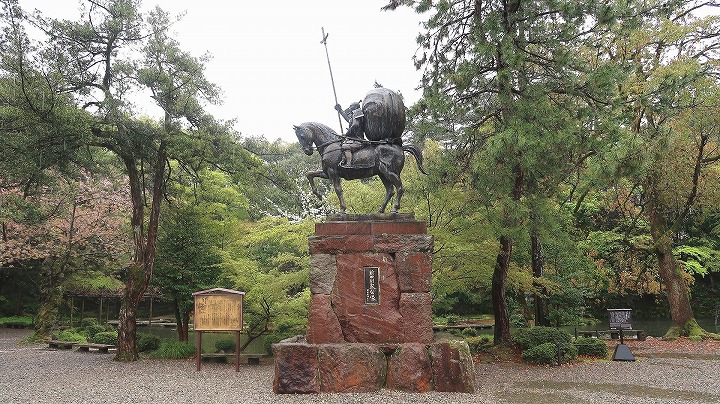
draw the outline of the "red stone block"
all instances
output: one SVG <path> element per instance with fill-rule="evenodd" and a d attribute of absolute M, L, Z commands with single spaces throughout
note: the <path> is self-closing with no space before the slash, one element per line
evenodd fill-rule
<path fill-rule="evenodd" d="M 431 287 L 432 257 L 430 253 L 397 253 L 395 259 L 395 265 L 399 287 L 401 292 L 429 292 Z"/>
<path fill-rule="evenodd" d="M 375 235 L 380 234 L 426 234 L 427 230 L 425 222 L 371 222 L 372 228 L 371 232 Z"/>
<path fill-rule="evenodd" d="M 476 389 L 475 370 L 469 348 L 466 342 L 462 341 L 453 341 L 451 342 L 440 342 L 432 344 L 430 348 L 434 385 L 436 391 L 447 392 L 474 393 Z"/>
<path fill-rule="evenodd" d="M 357 222 L 344 221 L 338 222 L 315 223 L 315 236 L 328 235 L 360 235 L 371 234 L 372 222 Z"/>
<path fill-rule="evenodd" d="M 339 320 L 345 340 L 349 342 L 376 343 L 382 343 L 403 342 L 402 317 L 400 313 L 398 304 L 400 296 L 392 258 L 389 254 L 381 254 L 367 253 L 365 254 L 341 254 L 337 256 L 337 275 L 332 297 L 333 308 Z M 365 274 L 364 267 L 379 267 L 379 304 L 366 305 Z"/>
<path fill-rule="evenodd" d="M 390 357 L 387 376 L 386 387 L 389 389 L 420 393 L 421 392 L 427 392 L 433 390 L 432 379 L 432 370 L 429 358 L 428 349 L 425 344 L 402 344 L 398 350 Z"/>
<path fill-rule="evenodd" d="M 403 321 L 402 328 L 404 332 L 404 342 L 412 342 L 429 343 L 433 340 L 432 317 L 432 300 L 429 293 L 401 293 L 399 305 Z"/>
<path fill-rule="evenodd" d="M 432 252 L 433 244 L 433 238 L 431 235 L 419 234 L 413 234 L 409 235 L 405 234 L 382 234 L 373 236 L 373 244 L 372 249 L 377 252 L 390 252 L 394 253 L 401 252 Z"/>
<path fill-rule="evenodd" d="M 273 383 L 273 390 L 276 394 L 315 393 L 320 393 L 320 380 L 318 376 L 318 346 L 309 344 L 291 343 L 281 343 L 272 345 L 272 348 L 275 359 L 275 373 Z"/>
<path fill-rule="evenodd" d="M 311 254 L 328 254 L 352 252 L 363 252 L 372 250 L 373 244 L 373 237 L 369 235 L 347 235 L 343 236 L 309 236 L 309 249 Z"/>
<path fill-rule="evenodd" d="M 332 309 L 330 295 L 316 294 L 311 297 L 310 311 L 309 309 L 307 332 L 307 341 L 314 344 L 329 343 L 341 343 L 345 342 L 341 328 L 337 317 Z"/>
<path fill-rule="evenodd" d="M 386 359 L 384 354 L 378 346 L 370 344 L 326 344 L 319 346 L 318 355 L 319 372 L 321 391 L 330 393 L 371 392 L 379 391 L 383 386 L 386 376 Z"/>

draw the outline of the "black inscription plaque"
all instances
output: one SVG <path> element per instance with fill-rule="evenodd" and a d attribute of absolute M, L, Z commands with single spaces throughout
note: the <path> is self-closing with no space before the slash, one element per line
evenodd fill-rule
<path fill-rule="evenodd" d="M 365 293 L 365 305 L 375 305 L 379 304 L 379 267 L 364 267 Z"/>
<path fill-rule="evenodd" d="M 631 313 L 632 309 L 608 309 L 609 317 L 609 327 L 611 330 L 628 329 L 632 329 L 632 324 Z"/>

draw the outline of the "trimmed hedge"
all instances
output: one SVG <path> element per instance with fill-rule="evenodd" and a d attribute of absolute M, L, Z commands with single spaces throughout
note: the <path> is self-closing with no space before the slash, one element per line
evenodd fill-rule
<path fill-rule="evenodd" d="M 547 342 L 528 349 L 522 352 L 522 359 L 528 362 L 538 364 L 554 364 L 558 363 L 558 348 L 555 343 Z M 570 362 L 576 359 L 578 352 L 577 347 L 567 344 L 560 344 L 560 363 L 565 363 Z"/>
<path fill-rule="evenodd" d="M 575 340 L 575 343 L 578 350 L 578 355 L 596 357 L 603 358 L 607 357 L 608 351 L 608 347 L 603 340 L 596 338 L 588 338 L 580 337 Z"/>
<path fill-rule="evenodd" d="M 118 339 L 118 333 L 115 331 L 110 331 L 106 332 L 100 332 L 94 335 L 92 339 L 92 343 L 111 345 L 117 345 Z"/>
<path fill-rule="evenodd" d="M 221 339 L 217 341 L 216 340 L 215 347 L 217 351 L 217 352 L 232 353 L 236 352 L 236 343 L 235 339 Z"/>
<path fill-rule="evenodd" d="M 493 344 L 493 336 L 482 335 L 480 336 L 474 336 L 465 338 L 466 343 L 467 342 L 470 349 L 471 353 L 488 352 Z"/>
<path fill-rule="evenodd" d="M 72 329 L 71 329 L 61 331 L 53 333 L 53 337 L 55 340 L 73 342 L 77 342 L 86 343 L 87 339 L 85 335 L 79 333 Z"/>
<path fill-rule="evenodd" d="M 161 342 L 161 338 L 156 335 L 145 333 L 137 333 L 136 340 L 136 345 L 138 352 L 147 352 L 157 350 L 159 347 Z"/>
<path fill-rule="evenodd" d="M 572 338 L 571 334 L 560 329 L 549 327 L 532 327 L 519 329 L 511 337 L 512 342 L 518 345 L 523 351 L 546 343 L 566 342 L 570 342 Z"/>

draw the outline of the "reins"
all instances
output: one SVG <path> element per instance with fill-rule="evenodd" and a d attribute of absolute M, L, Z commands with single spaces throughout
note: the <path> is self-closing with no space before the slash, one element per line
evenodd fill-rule
<path fill-rule="evenodd" d="M 331 144 L 339 142 L 350 139 L 351 140 L 370 145 L 389 144 L 397 144 L 396 139 L 391 140 L 385 139 L 377 141 L 373 141 L 365 139 L 346 136 L 345 135 L 335 134 L 339 138 L 332 140 L 328 141 L 314 147 L 315 151 L 316 150 L 322 155 L 321 149 Z M 400 142 L 401 145 L 401 139 Z"/>

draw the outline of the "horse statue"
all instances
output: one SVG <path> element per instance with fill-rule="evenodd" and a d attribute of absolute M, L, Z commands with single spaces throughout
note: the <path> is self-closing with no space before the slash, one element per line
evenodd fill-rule
<path fill-rule="evenodd" d="M 397 213 L 404 190 L 400 175 L 403 168 L 405 159 L 404 152 L 412 153 L 421 172 L 427 175 L 422 164 L 422 152 L 412 145 L 403 145 L 400 137 L 378 141 L 364 141 L 367 145 L 355 152 L 353 167 L 344 167 L 340 164 L 343 154 L 341 146 L 344 137 L 339 135 L 331 128 L 323 124 L 315 122 L 307 122 L 293 127 L 299 142 L 305 154 L 312 155 L 316 149 L 321 157 L 322 168 L 318 170 L 305 173 L 314 195 L 321 199 L 321 195 L 317 190 L 314 180 L 317 177 L 330 180 L 337 195 L 340 203 L 341 212 L 345 214 L 346 206 L 341 185 L 341 179 L 351 180 L 379 176 L 386 190 L 385 198 L 377 213 L 384 213 L 391 198 L 396 195 L 395 203 L 390 213 Z"/>

